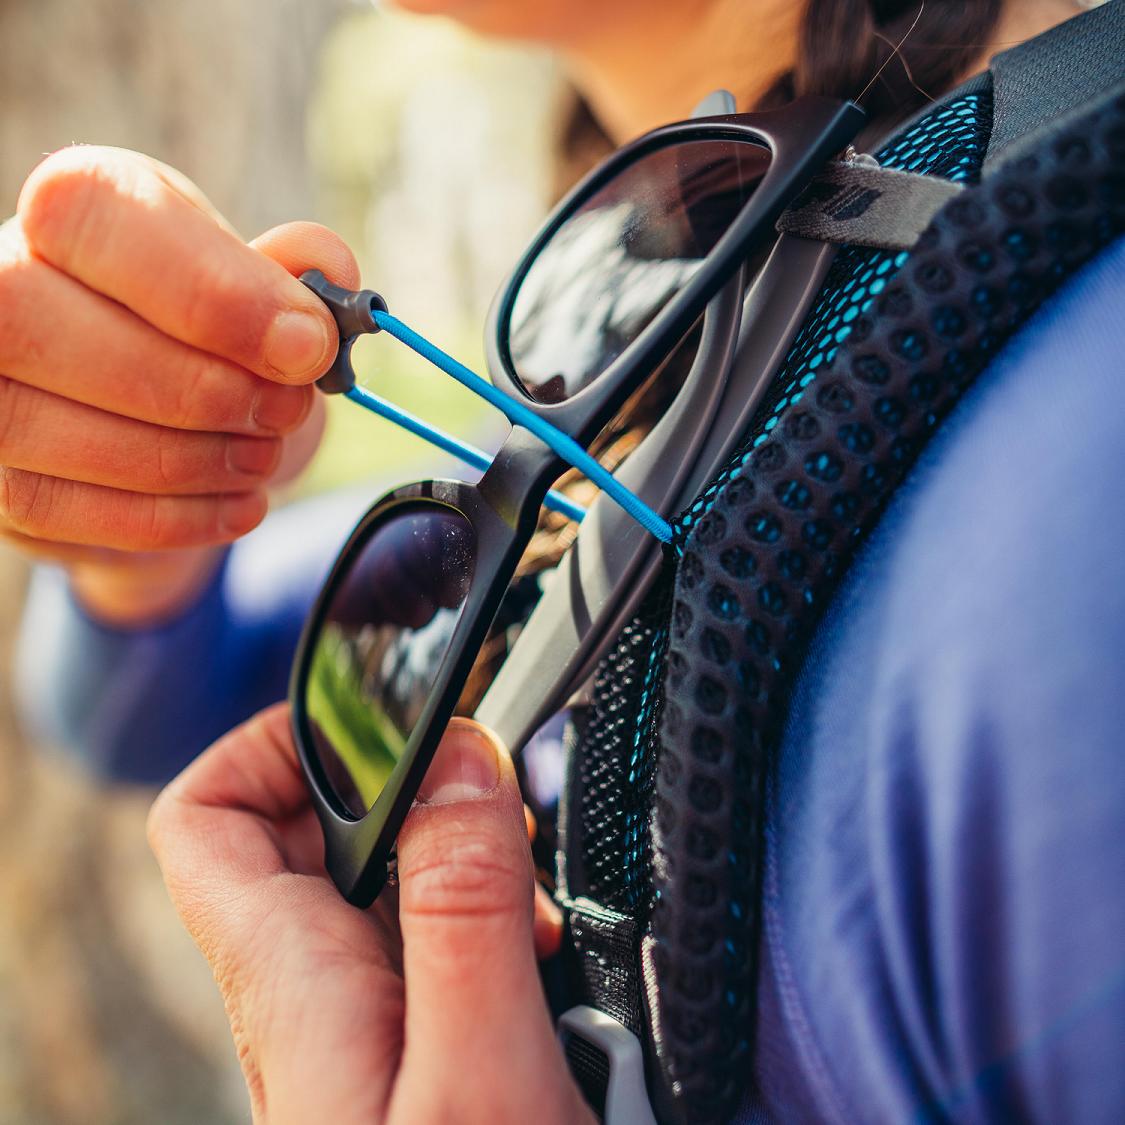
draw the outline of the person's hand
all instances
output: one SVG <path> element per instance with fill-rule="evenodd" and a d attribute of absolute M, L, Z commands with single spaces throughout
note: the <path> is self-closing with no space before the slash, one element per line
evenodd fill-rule
<path fill-rule="evenodd" d="M 211 570 L 217 547 L 251 530 L 266 514 L 266 487 L 282 472 L 291 474 L 311 455 L 320 434 L 310 384 L 330 365 L 339 340 L 330 313 L 294 276 L 313 266 L 347 287 L 359 283 L 355 258 L 337 236 L 314 224 L 289 224 L 245 245 L 191 182 L 174 170 L 136 153 L 99 147 L 74 147 L 55 153 L 36 167 L 21 191 L 17 216 L 0 228 L 0 536 L 34 556 L 67 563 L 80 597 L 99 615 L 123 624 L 160 616 L 188 598 Z"/>
<path fill-rule="evenodd" d="M 295 756 L 285 706 L 265 712 L 219 742 L 164 790 L 150 813 L 150 837 L 173 902 L 210 964 L 223 994 L 257 1122 L 403 1123 L 458 1122 L 577 1123 L 594 1120 L 566 1068 L 540 986 L 535 957 L 559 941 L 559 916 L 536 898 L 524 815 L 511 761 L 492 735 L 468 720 L 453 720 L 398 840 L 398 889 L 387 888 L 371 911 L 361 911 L 344 902 L 322 868 L 323 842 Z"/>

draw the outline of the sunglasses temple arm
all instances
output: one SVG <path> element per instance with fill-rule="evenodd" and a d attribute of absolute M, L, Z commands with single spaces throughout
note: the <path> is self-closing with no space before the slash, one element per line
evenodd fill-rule
<path fill-rule="evenodd" d="M 347 398 L 375 414 L 395 424 L 459 459 L 466 464 L 482 472 L 488 469 L 492 460 L 485 452 L 442 431 L 357 384 L 344 394 Z M 551 490 L 545 499 L 544 506 L 576 522 L 581 522 L 586 510 L 557 491 Z"/>
<path fill-rule="evenodd" d="M 629 515 L 661 542 L 668 543 L 672 538 L 672 526 L 622 484 L 582 448 L 580 444 L 517 400 L 510 397 L 421 336 L 391 314 L 374 309 L 373 318 L 378 326 L 502 412 L 512 422 L 530 431 L 567 463 L 581 472 L 620 506 Z"/>

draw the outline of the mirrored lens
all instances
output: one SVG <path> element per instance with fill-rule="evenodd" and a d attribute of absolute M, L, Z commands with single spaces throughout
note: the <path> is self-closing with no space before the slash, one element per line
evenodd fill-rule
<path fill-rule="evenodd" d="M 344 807 L 359 818 L 373 806 L 400 758 L 429 697 L 471 586 L 477 543 L 469 520 L 451 509 L 432 505 L 399 508 L 380 523 L 353 560 L 350 570 L 336 590 L 320 626 L 305 685 L 306 715 L 323 772 Z"/>
<path fill-rule="evenodd" d="M 508 351 L 516 375 L 533 400 L 548 403 L 564 401 L 589 385 L 613 362 L 695 274 L 707 256 L 731 226 L 765 174 L 771 158 L 768 148 L 744 141 L 717 139 L 685 141 L 665 146 L 636 160 L 589 198 L 571 215 L 542 249 L 522 281 L 512 307 L 508 325 Z"/>

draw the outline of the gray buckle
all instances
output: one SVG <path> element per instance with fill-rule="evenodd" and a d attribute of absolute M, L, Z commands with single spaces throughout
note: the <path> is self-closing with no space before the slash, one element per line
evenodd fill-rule
<path fill-rule="evenodd" d="M 618 1021 L 603 1012 L 587 1006 L 576 1006 L 559 1017 L 557 1028 L 558 1038 L 569 1061 L 574 1051 L 576 1040 L 581 1040 L 602 1053 L 606 1059 L 608 1074 L 603 1115 L 604 1125 L 658 1125 L 650 1104 L 645 1081 L 643 1052 L 638 1038 Z"/>

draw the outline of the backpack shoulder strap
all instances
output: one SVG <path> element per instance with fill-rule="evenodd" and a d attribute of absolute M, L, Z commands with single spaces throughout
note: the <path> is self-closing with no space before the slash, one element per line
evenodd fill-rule
<path fill-rule="evenodd" d="M 656 1092 L 663 1119 L 719 1123 L 731 1111 L 748 1076 L 754 1004 L 765 778 L 782 733 L 792 685 L 824 608 L 866 537 L 937 428 L 1006 341 L 1067 278 L 1125 231 L 1125 145 L 1125 98 L 1112 93 L 1014 145 L 992 173 L 940 210 L 902 267 L 798 401 L 785 407 L 769 435 L 747 444 L 744 454 L 685 519 L 663 678 L 665 700 L 658 735 L 652 845 L 654 900 L 649 936 L 659 955 L 642 962 L 643 996 L 657 999 L 648 1011 L 662 1085 Z M 734 582 L 727 559 L 737 559 L 743 576 Z"/>
<path fill-rule="evenodd" d="M 574 1002 L 592 1004 L 644 1039 L 650 1091 L 662 1121 L 723 1121 L 748 1080 L 754 1001 L 762 779 L 787 706 L 788 689 L 822 609 L 853 555 L 936 427 L 1004 341 L 1064 279 L 1125 229 L 1125 193 L 1080 190 L 1091 183 L 1120 184 L 1125 173 L 1125 98 L 1084 99 L 1062 120 L 1017 113 L 989 154 L 992 164 L 983 182 L 948 199 L 876 304 L 801 399 L 783 412 L 767 441 L 750 432 L 741 455 L 680 521 L 682 553 L 676 574 L 652 593 L 650 606 L 599 671 L 588 728 L 571 760 L 560 889 L 569 928 L 567 946 Z M 617 898 L 603 896 L 584 857 L 607 868 L 627 867 L 641 887 L 624 881 Z M 1103 35 L 1105 17 L 1123 6 L 1118 1 L 1073 23 Z M 1005 98 L 1018 97 L 1019 80 L 1009 68 Z M 594 1090 L 607 1075 L 594 1066 L 584 1088 Z M 718 642 L 724 654 L 723 672 L 708 653 Z M 631 864 L 607 839 L 645 860 Z M 719 603 L 707 594 L 720 586 L 731 595 Z M 1079 184 L 1078 192 L 1057 192 L 1061 180 Z M 895 427 L 883 406 L 893 399 Z M 567 1057 L 584 1056 L 571 1042 Z M 800 576 L 789 564 L 800 554 Z"/>
<path fill-rule="evenodd" d="M 994 105 L 993 131 L 984 166 L 986 176 L 1005 156 L 1006 150 L 1019 139 L 1050 123 L 1063 114 L 1088 104 L 1125 79 L 1125 6 L 1118 0 L 1113 0 L 1050 30 L 1031 41 L 995 56 L 990 65 L 993 83 Z"/>

